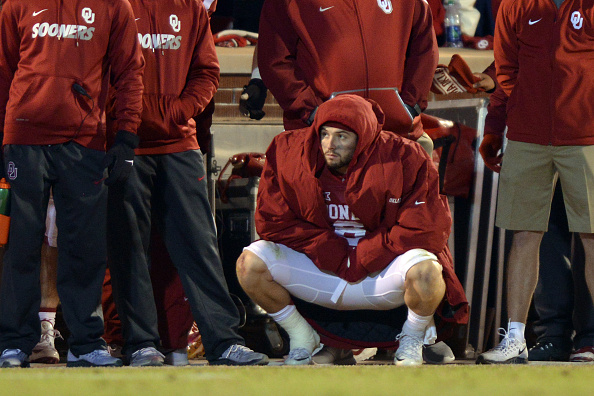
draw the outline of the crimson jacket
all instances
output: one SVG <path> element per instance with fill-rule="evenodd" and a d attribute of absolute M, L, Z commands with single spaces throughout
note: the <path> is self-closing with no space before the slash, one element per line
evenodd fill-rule
<path fill-rule="evenodd" d="M 139 155 L 172 153 L 198 149 L 195 123 L 191 119 L 203 111 L 214 95 L 218 87 L 220 74 L 218 61 L 210 28 L 207 11 L 200 0 L 129 0 L 133 8 L 138 30 L 138 37 L 146 63 L 143 81 L 144 85 L 142 121 L 138 129 L 140 144 L 135 153 Z M 115 128 L 110 127 L 111 133 L 115 132 Z"/>
<path fill-rule="evenodd" d="M 594 12 L 594 0 L 565 0 L 558 10 L 553 0 L 503 0 L 498 13 L 494 44 L 494 53 L 499 83 L 509 97 L 507 105 L 507 136 L 510 140 L 545 145 L 594 145 Z"/>
<path fill-rule="evenodd" d="M 267 158 L 260 181 L 257 201 L 256 222 L 257 233 L 263 239 L 283 244 L 306 255 L 321 269 L 338 273 L 346 261 L 348 246 L 346 239 L 335 234 L 328 217 L 321 186 L 318 177 L 325 164 L 320 145 L 319 128 L 328 121 L 338 122 L 356 132 L 359 138 L 353 158 L 346 174 L 347 182 L 345 197 L 351 211 L 365 227 L 367 235 L 360 240 L 356 248 L 356 262 L 369 273 L 382 270 L 398 256 L 411 249 L 422 248 L 436 254 L 444 268 L 443 272 L 447 289 L 446 296 L 450 305 L 467 304 L 462 288 L 454 272 L 447 245 L 451 224 L 449 208 L 445 196 L 439 195 L 438 174 L 429 157 L 420 146 L 387 131 L 382 131 L 383 114 L 379 107 L 358 96 L 342 95 L 320 105 L 313 125 L 309 128 L 284 132 L 276 136 L 266 152 Z"/>
<path fill-rule="evenodd" d="M 105 150 L 105 133 L 102 121 L 109 80 L 115 87 L 119 105 L 115 111 L 119 129 L 135 133 L 140 120 L 141 106 L 143 58 L 140 52 L 132 9 L 126 0 L 31 0 L 25 1 L 5 0 L 0 16 L 0 131 L 4 133 L 3 144 L 17 144 L 30 145 L 57 144 L 72 140 L 92 149 Z M 75 92 L 72 84 L 78 84 L 85 91 Z"/>
<path fill-rule="evenodd" d="M 261 13 L 258 48 L 258 64 L 263 81 L 284 110 L 284 123 L 287 130 L 306 127 L 305 122 L 314 108 L 330 98 L 333 92 L 358 89 L 394 87 L 398 88 L 405 103 L 414 107 L 417 103 L 423 110 L 427 105 L 427 97 L 438 60 L 438 52 L 429 4 L 422 0 L 335 0 L 331 1 L 311 0 L 266 0 Z M 389 114 L 388 104 L 380 102 L 380 106 Z M 394 120 L 388 119 L 386 124 L 391 124 Z"/>

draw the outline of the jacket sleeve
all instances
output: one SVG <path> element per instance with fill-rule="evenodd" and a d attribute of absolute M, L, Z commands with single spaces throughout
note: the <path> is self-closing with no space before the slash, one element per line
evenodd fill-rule
<path fill-rule="evenodd" d="M 11 3 L 4 4 L 0 13 L 0 134 L 3 135 L 6 110 L 9 97 L 9 93 L 14 74 L 16 71 L 19 59 L 20 36 L 18 30 L 17 22 L 13 16 Z"/>
<path fill-rule="evenodd" d="M 491 134 L 503 136 L 505 131 L 507 116 L 506 108 L 508 98 L 501 86 L 497 85 L 497 87 L 493 93 L 489 97 L 488 112 L 485 120 L 484 135 Z"/>
<path fill-rule="evenodd" d="M 301 119 L 305 121 L 313 109 L 324 102 L 321 98 L 317 98 L 313 90 L 300 75 L 296 62 L 297 45 L 300 40 L 287 13 L 288 7 L 287 2 L 282 0 L 265 1 L 261 12 L 259 32 L 258 51 L 258 65 L 263 81 L 285 112 L 297 113 Z"/>
<path fill-rule="evenodd" d="M 292 249 L 305 254 L 311 259 L 318 268 L 336 273 L 338 269 L 347 258 L 348 254 L 348 243 L 346 239 L 338 236 L 330 227 L 326 228 L 313 224 L 299 217 L 291 208 L 280 186 L 277 170 L 276 151 L 276 138 L 267 151 L 266 163 L 263 170 L 259 185 L 257 204 L 257 209 L 255 217 L 257 233 L 262 239 L 282 244 Z"/>
<path fill-rule="evenodd" d="M 439 58 L 437 43 L 432 23 L 432 18 L 430 8 L 426 1 L 419 0 L 415 2 L 414 19 L 406 56 L 401 97 L 405 103 L 414 107 L 417 103 L 423 111 L 427 106 L 427 96 L 430 90 Z"/>
<path fill-rule="evenodd" d="M 494 55 L 498 82 L 506 95 L 509 97 L 517 81 L 518 69 L 518 40 L 515 31 L 514 21 L 516 17 L 510 10 L 510 5 L 515 3 L 514 2 L 503 2 L 500 7 L 498 16 L 496 20 L 494 44 Z"/>
<path fill-rule="evenodd" d="M 426 155 L 421 161 L 410 158 L 403 163 L 405 173 L 403 177 L 414 181 L 407 190 L 403 191 L 401 205 L 396 224 L 389 226 L 380 227 L 362 238 L 357 245 L 356 252 L 357 262 L 365 267 L 369 273 L 384 269 L 395 257 L 402 254 L 411 249 L 420 248 L 436 254 L 441 252 L 445 248 L 451 227 L 451 217 L 445 196 L 439 194 L 439 181 L 437 171 Z"/>
<path fill-rule="evenodd" d="M 218 60 L 210 27 L 207 13 L 204 7 L 198 5 L 197 8 L 199 31 L 197 32 L 196 45 L 193 52 L 192 59 L 189 72 L 186 80 L 186 84 L 180 96 L 179 101 L 183 117 L 183 119 L 187 120 L 201 113 L 214 95 L 218 87 L 219 83 L 220 73 Z"/>
<path fill-rule="evenodd" d="M 114 2 L 115 6 L 112 22 L 108 52 L 108 57 L 111 68 L 110 80 L 115 89 L 116 106 L 115 115 L 117 120 L 118 130 L 125 130 L 135 134 L 141 119 L 143 85 L 142 81 L 144 65 L 144 61 L 137 36 L 137 31 L 132 9 L 130 3 L 123 2 Z"/>

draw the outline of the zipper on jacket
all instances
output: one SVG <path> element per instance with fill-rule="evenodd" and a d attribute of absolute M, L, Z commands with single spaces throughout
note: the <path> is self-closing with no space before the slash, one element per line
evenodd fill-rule
<path fill-rule="evenodd" d="M 358 25 L 359 29 L 359 33 L 361 38 L 363 54 L 365 71 L 365 97 L 369 98 L 369 66 L 367 58 L 367 54 L 365 42 L 363 32 L 363 27 L 361 21 L 360 14 L 358 9 L 357 0 L 353 0 L 353 4 L 355 11 Z"/>

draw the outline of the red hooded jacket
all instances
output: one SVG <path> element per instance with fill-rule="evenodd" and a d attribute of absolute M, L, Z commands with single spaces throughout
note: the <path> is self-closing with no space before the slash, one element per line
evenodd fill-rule
<path fill-rule="evenodd" d="M 19 144 L 26 145 L 59 144 L 73 139 L 81 145 L 98 150 L 105 150 L 105 132 L 102 120 L 110 79 L 115 89 L 118 105 L 114 111 L 118 129 L 135 133 L 140 120 L 141 106 L 143 60 L 138 43 L 136 27 L 131 7 L 127 1 L 117 0 L 35 0 L 25 1 L 5 0 L 0 16 L 0 132 L 4 132 L 3 144 Z M 88 96 L 75 92 L 72 86 L 76 83 L 81 86 Z"/>
<path fill-rule="evenodd" d="M 305 122 L 314 108 L 330 98 L 332 92 L 373 88 L 398 88 L 403 102 L 414 107 L 417 103 L 423 110 L 427 105 L 427 99 L 438 60 L 438 50 L 429 5 L 424 0 L 341 0 L 329 2 L 318 0 L 266 0 L 261 13 L 258 47 L 258 65 L 264 82 L 284 110 L 284 125 L 287 130 L 306 127 Z M 379 104 L 387 114 L 391 113 L 391 105 L 381 100 Z M 386 126 L 396 123 L 391 118 L 386 120 Z"/>
<path fill-rule="evenodd" d="M 356 262 L 369 273 L 382 270 L 398 256 L 411 249 L 422 248 L 436 254 L 443 267 L 443 273 L 446 284 L 446 298 L 451 306 L 466 305 L 463 289 L 455 274 L 447 245 L 451 224 L 450 211 L 445 197 L 439 194 L 437 170 L 421 146 L 382 129 L 384 115 L 377 105 L 358 96 L 341 95 L 319 106 L 313 125 L 309 128 L 285 132 L 275 137 L 267 151 L 267 159 L 259 185 L 256 225 L 257 232 L 262 239 L 280 243 L 305 254 L 321 269 L 337 273 L 347 260 L 348 246 L 346 239 L 335 234 L 328 218 L 319 176 L 325 164 L 320 145 L 319 128 L 328 121 L 337 122 L 356 132 L 359 138 L 353 158 L 348 168 L 345 197 L 350 209 L 365 227 L 367 235 L 359 240 L 356 250 Z M 468 309 L 461 309 L 455 318 L 463 321 Z"/>

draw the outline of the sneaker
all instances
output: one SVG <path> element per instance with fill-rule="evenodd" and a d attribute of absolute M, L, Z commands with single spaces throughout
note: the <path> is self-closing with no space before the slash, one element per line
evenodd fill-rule
<path fill-rule="evenodd" d="M 400 342 L 395 354 L 394 363 L 398 366 L 408 366 L 423 365 L 423 343 L 424 345 L 423 337 L 419 337 L 400 332 L 396 339 Z"/>
<path fill-rule="evenodd" d="M 208 362 L 211 365 L 228 365 L 235 366 L 258 365 L 267 365 L 269 361 L 268 357 L 264 354 L 256 352 L 243 345 L 236 344 L 231 346 L 216 360 Z"/>
<path fill-rule="evenodd" d="M 476 364 L 528 364 L 528 353 L 525 340 L 519 340 L 511 336 L 509 332 L 502 328 L 499 328 L 500 334 L 504 337 L 498 346 L 488 351 L 481 354 L 476 360 Z"/>
<path fill-rule="evenodd" d="M 312 356 L 306 348 L 295 348 L 290 351 L 287 358 L 284 362 L 285 365 L 309 365 L 313 364 Z"/>
<path fill-rule="evenodd" d="M 528 355 L 529 361 L 568 361 L 570 355 L 570 351 L 564 349 L 559 346 L 554 344 L 551 342 L 537 342 L 537 344 L 529 350 Z"/>
<path fill-rule="evenodd" d="M 156 348 L 152 347 L 146 347 L 136 351 L 131 355 L 129 365 L 135 367 L 158 366 L 163 366 L 165 356 L 159 352 Z"/>
<path fill-rule="evenodd" d="M 67 359 L 67 367 L 119 367 L 123 365 L 122 359 L 112 357 L 107 350 L 103 349 L 98 349 L 86 354 L 81 355 L 76 357 L 69 349 Z"/>
<path fill-rule="evenodd" d="M 174 366 L 185 366 L 189 365 L 188 354 L 187 349 L 177 349 L 170 352 L 165 355 L 164 364 Z"/>
<path fill-rule="evenodd" d="M 570 362 L 594 362 L 594 347 L 592 346 L 587 346 L 571 352 L 569 359 Z"/>
<path fill-rule="evenodd" d="M 29 358 L 31 363 L 57 364 L 60 360 L 59 354 L 54 345 L 55 338 L 63 338 L 58 330 L 54 329 L 53 324 L 48 320 L 41 320 L 41 335 L 40 340 L 33 350 Z"/>
<path fill-rule="evenodd" d="M 23 368 L 31 366 L 29 364 L 28 356 L 23 352 L 19 349 L 5 349 L 0 356 L 0 367 L 5 368 L 12 368 L 21 367 Z"/>
<path fill-rule="evenodd" d="M 334 348 L 335 347 L 324 346 L 319 352 L 315 354 L 312 358 L 313 363 L 317 365 L 355 365 L 356 363 L 352 350 L 348 349 Z"/>

